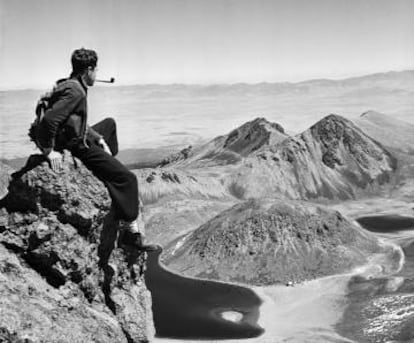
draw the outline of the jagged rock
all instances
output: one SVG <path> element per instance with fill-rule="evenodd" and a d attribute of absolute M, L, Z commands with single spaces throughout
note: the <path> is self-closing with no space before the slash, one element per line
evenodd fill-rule
<path fill-rule="evenodd" d="M 0 326 L 3 332 L 9 332 L 10 342 L 105 342 L 127 343 L 127 341 L 120 326 L 108 308 L 99 303 L 91 304 L 85 300 L 81 291 L 72 285 L 68 284 L 58 289 L 51 286 L 37 273 L 26 265 L 17 255 L 0 244 Z M 6 338 L 5 342 L 9 342 Z"/>
<path fill-rule="evenodd" d="M 120 244 L 120 239 L 117 235 L 116 223 L 110 210 L 110 199 L 104 186 L 78 161 L 77 168 L 67 156 L 61 171 L 57 172 L 52 171 L 41 155 L 31 155 L 26 168 L 14 174 L 9 186 L 7 196 L 0 201 L 0 258 L 0 268 L 7 266 L 11 258 L 18 262 L 25 278 L 16 281 L 22 283 L 42 280 L 57 297 L 61 297 L 77 311 L 68 312 L 61 302 L 48 298 L 44 290 L 38 292 L 36 299 L 28 297 L 2 307 L 3 314 L 0 318 L 0 326 L 19 334 L 24 332 L 36 341 L 83 342 L 144 342 L 150 340 L 154 333 L 152 319 L 150 295 L 144 284 L 145 255 Z M 22 320 L 15 325 L 4 319 L 9 317 L 28 318 L 32 315 L 24 311 L 38 311 L 46 322 L 42 329 L 25 327 L 26 320 Z M 2 289 L 3 295 L 10 296 L 13 292 L 12 288 Z M 68 323 L 73 323 L 78 329 L 76 334 Z M 43 302 L 40 309 L 36 309 L 36 301 Z M 21 287 L 9 279 L 11 287 Z M 7 254 L 2 247 L 8 248 Z M 19 308 L 18 304 L 26 305 Z M 103 331 L 98 334 L 101 326 Z"/>
<path fill-rule="evenodd" d="M 223 212 L 200 227 L 193 232 L 178 239 L 165 249 L 163 261 L 172 269 L 189 276 L 201 277 L 224 281 L 240 282 L 258 285 L 283 284 L 293 280 L 300 281 L 347 271 L 358 265 L 365 263 L 370 255 L 383 249 L 375 236 L 364 231 L 349 221 L 338 212 L 327 208 L 299 201 L 274 199 L 250 199 Z"/>

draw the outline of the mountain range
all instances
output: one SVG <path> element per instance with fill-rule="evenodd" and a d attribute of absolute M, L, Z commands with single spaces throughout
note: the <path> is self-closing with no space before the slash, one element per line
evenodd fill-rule
<path fill-rule="evenodd" d="M 394 92 L 414 92 L 414 70 L 405 70 L 403 71 L 391 71 L 341 79 L 313 79 L 297 82 L 272 82 L 250 83 L 214 84 L 209 85 L 195 84 L 153 84 L 121 86 L 117 88 L 124 93 L 133 92 L 138 89 L 137 95 L 147 98 L 152 97 L 164 98 L 178 95 L 183 96 L 209 96 L 220 97 L 230 95 L 236 96 L 240 95 L 249 96 L 254 96 L 270 94 L 303 93 L 319 93 L 322 91 L 332 93 L 339 93 L 351 95 L 353 91 L 358 88 L 363 88 L 369 90 L 394 90 Z M 106 91 L 111 91 L 107 87 Z"/>
<path fill-rule="evenodd" d="M 274 195 L 285 196 L 292 199 L 332 198 L 343 199 L 354 198 L 361 190 L 368 191 L 374 190 L 388 181 L 397 167 L 397 160 L 383 145 L 370 137 L 349 120 L 338 115 L 331 114 L 314 124 L 307 130 L 295 136 L 288 136 L 280 125 L 268 121 L 264 118 L 257 118 L 243 125 L 224 136 L 218 137 L 204 145 L 196 148 L 188 148 L 162 162 L 160 166 L 195 172 L 208 168 L 222 174 L 221 183 L 231 195 L 241 199 L 255 198 Z"/>
<path fill-rule="evenodd" d="M 346 270 L 365 261 L 367 255 L 380 249 L 375 239 L 328 207 L 312 204 L 316 201 L 324 204 L 363 197 L 390 194 L 400 187 L 406 189 L 412 173 L 408 167 L 413 159 L 409 152 L 414 146 L 409 139 L 414 132 L 413 127 L 380 113 L 368 112 L 353 122 L 339 115 L 329 114 L 300 134 L 290 136 L 278 123 L 272 123 L 261 117 L 252 120 L 231 131 L 200 146 L 189 147 L 163 160 L 158 168 L 137 170 L 144 204 L 148 236 L 166 246 L 163 256 L 165 263 L 172 269 L 188 275 L 222 280 L 264 284 L 307 279 Z M 394 135 L 407 143 L 400 147 L 393 139 Z M 386 135 L 387 127 L 393 133 Z"/>

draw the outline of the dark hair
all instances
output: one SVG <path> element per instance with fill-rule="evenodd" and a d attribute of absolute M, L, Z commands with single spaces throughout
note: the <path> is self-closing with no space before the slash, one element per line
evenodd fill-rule
<path fill-rule="evenodd" d="M 72 66 L 72 74 L 77 74 L 82 73 L 86 68 L 91 67 L 95 68 L 97 64 L 98 59 L 97 54 L 94 50 L 85 49 L 85 48 L 75 50 L 72 54 L 71 60 Z"/>

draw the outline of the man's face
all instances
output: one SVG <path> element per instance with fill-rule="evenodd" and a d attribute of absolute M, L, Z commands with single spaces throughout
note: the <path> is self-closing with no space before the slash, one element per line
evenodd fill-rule
<path fill-rule="evenodd" d="M 97 66 L 95 67 L 88 67 L 85 79 L 87 86 L 93 86 L 95 82 L 96 78 L 96 75 L 98 70 Z"/>

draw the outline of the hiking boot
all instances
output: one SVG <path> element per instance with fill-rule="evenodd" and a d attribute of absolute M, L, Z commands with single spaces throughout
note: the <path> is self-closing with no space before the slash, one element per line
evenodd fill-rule
<path fill-rule="evenodd" d="M 149 244 L 144 242 L 144 237 L 139 231 L 138 224 L 136 220 L 131 222 L 122 222 L 121 227 L 123 231 L 121 242 L 122 244 L 131 246 L 135 247 L 139 250 L 148 252 L 160 250 L 161 246 L 157 244 Z"/>

